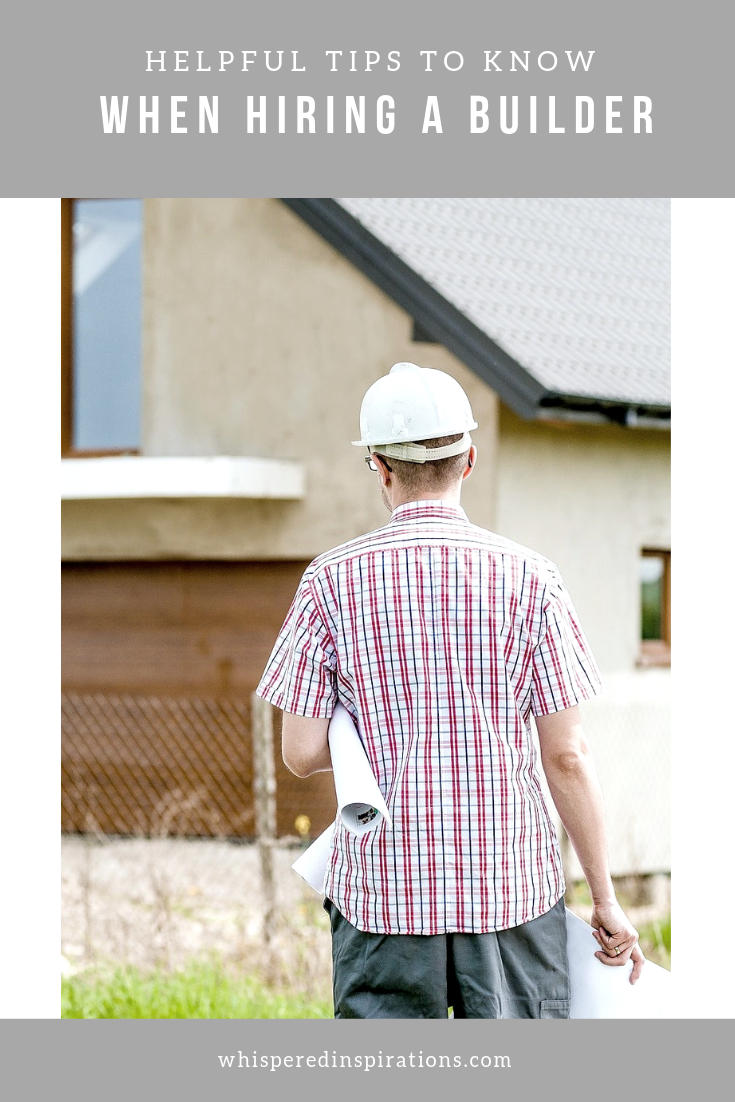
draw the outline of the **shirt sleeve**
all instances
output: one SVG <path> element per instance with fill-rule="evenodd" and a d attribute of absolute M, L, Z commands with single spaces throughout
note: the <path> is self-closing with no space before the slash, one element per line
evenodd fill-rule
<path fill-rule="evenodd" d="M 310 581 L 304 578 L 300 584 L 256 691 L 258 695 L 284 711 L 309 718 L 330 718 L 337 701 L 336 676 L 336 653 L 330 635 L 317 606 Z"/>
<path fill-rule="evenodd" d="M 531 710 L 534 715 L 544 715 L 563 710 L 597 695 L 601 690 L 601 677 L 594 657 L 580 625 L 569 595 L 560 576 L 555 572 L 546 592 L 542 616 L 542 635 L 533 655 L 533 668 Z"/>

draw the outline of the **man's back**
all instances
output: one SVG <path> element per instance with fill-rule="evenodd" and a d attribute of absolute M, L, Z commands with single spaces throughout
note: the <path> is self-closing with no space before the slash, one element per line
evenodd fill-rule
<path fill-rule="evenodd" d="M 448 502 L 425 500 L 398 506 L 388 525 L 319 556 L 307 570 L 258 691 L 279 707 L 302 716 L 329 716 L 338 698 L 351 712 L 393 819 L 393 827 L 357 837 L 339 828 L 328 874 L 325 892 L 354 927 L 377 933 L 437 934 L 458 931 L 480 933 L 517 926 L 547 912 L 564 892 L 563 874 L 554 831 L 540 788 L 529 717 L 567 708 L 599 691 L 598 673 L 556 568 L 545 558 L 469 523 L 462 509 Z"/>

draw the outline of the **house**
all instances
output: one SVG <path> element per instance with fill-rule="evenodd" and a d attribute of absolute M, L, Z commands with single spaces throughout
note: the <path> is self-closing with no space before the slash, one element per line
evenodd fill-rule
<path fill-rule="evenodd" d="M 559 565 L 602 670 L 607 692 L 583 710 L 606 796 L 614 874 L 669 870 L 670 509 L 669 504 L 669 205 L 666 199 L 243 199 L 62 200 L 65 277 L 62 533 L 64 593 L 64 829 L 115 832 L 252 835 L 252 766 L 248 735 L 250 698 L 305 564 L 328 547 L 385 523 L 388 518 L 353 440 L 365 389 L 397 360 L 448 370 L 468 392 L 477 423 L 478 466 L 462 493 L 470 519 L 541 551 Z M 297 781 L 278 764 L 278 830 L 293 835 L 296 816 L 308 815 L 312 834 L 330 822 L 335 807 L 328 775 Z"/>

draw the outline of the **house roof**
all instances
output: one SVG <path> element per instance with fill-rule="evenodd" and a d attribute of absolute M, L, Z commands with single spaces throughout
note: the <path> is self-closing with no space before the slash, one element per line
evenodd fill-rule
<path fill-rule="evenodd" d="M 670 411 L 669 364 L 670 211 L 668 198 L 345 198 L 283 200 L 407 310 L 431 337 L 447 346 L 492 386 L 523 418 L 565 414 L 602 417 L 626 423 L 667 423 Z"/>

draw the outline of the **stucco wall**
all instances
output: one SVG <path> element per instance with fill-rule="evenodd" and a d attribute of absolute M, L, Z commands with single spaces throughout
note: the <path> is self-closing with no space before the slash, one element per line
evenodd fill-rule
<path fill-rule="evenodd" d="M 143 455 L 243 455 L 295 459 L 306 464 L 306 498 L 299 502 L 207 501 L 66 502 L 63 509 L 62 544 L 65 559 L 190 557 L 237 558 L 307 558 L 388 520 L 376 486 L 351 440 L 357 438 L 359 406 L 365 390 L 396 361 L 405 359 L 450 371 L 467 390 L 480 428 L 473 434 L 483 460 L 465 487 L 463 502 L 477 523 L 493 526 L 497 400 L 493 392 L 443 347 L 411 342 L 411 318 L 276 199 L 149 199 L 144 209 Z"/>

